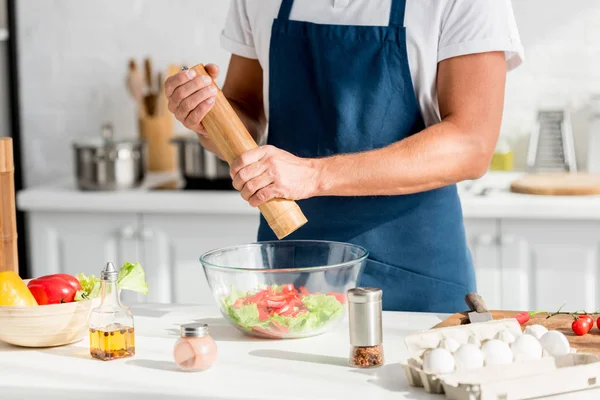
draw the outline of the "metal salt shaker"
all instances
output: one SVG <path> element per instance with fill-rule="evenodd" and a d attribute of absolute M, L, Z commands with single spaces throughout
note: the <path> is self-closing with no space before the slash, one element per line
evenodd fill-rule
<path fill-rule="evenodd" d="M 349 363 L 353 366 L 363 368 L 367 368 L 380 366 L 384 364 L 383 348 L 382 319 L 382 290 L 377 288 L 353 288 L 348 291 L 349 319 L 351 349 Z"/>

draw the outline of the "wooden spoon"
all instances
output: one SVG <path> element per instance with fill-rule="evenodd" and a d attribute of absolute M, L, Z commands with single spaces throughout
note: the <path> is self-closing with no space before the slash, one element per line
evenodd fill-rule
<path fill-rule="evenodd" d="M 147 115 L 147 110 L 145 105 L 143 101 L 144 93 L 144 79 L 141 73 L 137 67 L 136 63 L 132 58 L 129 63 L 129 72 L 127 85 L 130 93 L 135 100 L 139 109 L 140 115 Z"/>

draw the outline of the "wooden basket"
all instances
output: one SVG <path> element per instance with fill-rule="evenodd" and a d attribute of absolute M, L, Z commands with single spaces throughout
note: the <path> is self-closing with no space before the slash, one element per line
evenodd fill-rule
<path fill-rule="evenodd" d="M 90 314 L 93 308 L 99 305 L 100 299 L 60 304 L 27 307 L 17 306 L 0 306 L 0 340 L 13 345 L 25 347 L 53 347 L 65 345 L 77 342 L 83 339 L 88 334 L 88 325 Z"/>

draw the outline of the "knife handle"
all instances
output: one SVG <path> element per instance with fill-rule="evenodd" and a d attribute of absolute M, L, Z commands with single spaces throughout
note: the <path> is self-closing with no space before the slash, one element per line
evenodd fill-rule
<path fill-rule="evenodd" d="M 476 293 L 472 292 L 471 292 L 466 295 L 465 300 L 466 303 L 470 310 L 475 312 L 482 313 L 487 312 L 487 308 L 485 303 L 482 297 Z"/>

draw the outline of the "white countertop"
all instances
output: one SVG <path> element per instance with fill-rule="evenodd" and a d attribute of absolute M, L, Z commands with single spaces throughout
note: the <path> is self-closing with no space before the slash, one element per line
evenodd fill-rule
<path fill-rule="evenodd" d="M 163 305 L 133 307 L 136 329 L 136 354 L 133 358 L 104 362 L 90 358 L 87 339 L 70 346 L 46 349 L 21 349 L 0 343 L 0 396 L 1 400 L 50 399 L 108 399 L 108 391 L 114 392 L 109 398 L 146 399 L 283 399 L 287 400 L 302 399 L 376 399 L 380 400 L 421 399 L 441 400 L 440 396 L 427 395 L 422 388 L 409 388 L 400 364 L 407 356 L 404 338 L 407 334 L 433 326 L 443 319 L 445 315 L 406 313 L 384 313 L 384 353 L 387 365 L 377 369 L 361 370 L 348 367 L 349 343 L 347 322 L 342 323 L 336 331 L 312 338 L 278 341 L 261 340 L 247 337 L 225 322 L 216 309 L 210 307 Z M 198 320 L 208 323 L 211 328 L 211 334 L 217 343 L 219 354 L 217 361 L 210 370 L 197 373 L 179 372 L 172 358 L 172 348 L 178 337 L 179 324 Z"/>
<path fill-rule="evenodd" d="M 164 399 L 175 400 L 199 399 L 222 400 L 273 400 L 347 400 L 351 399 L 370 400 L 445 400 L 444 396 L 427 394 L 423 388 L 410 388 L 399 363 L 408 358 L 404 338 L 409 334 L 432 327 L 447 316 L 443 314 L 383 312 L 385 366 L 365 371 L 347 366 L 349 351 L 348 326 L 346 321 L 332 332 L 312 338 L 277 341 L 255 339 L 245 336 L 223 320 L 216 308 L 195 306 L 157 305 L 132 306 L 136 327 L 136 355 L 131 358 L 103 362 L 90 357 L 87 338 L 70 346 L 42 349 L 23 349 L 0 343 L 0 399 L 5 400 L 101 400 L 111 399 L 146 400 Z M 217 342 L 219 356 L 212 368 L 203 372 L 183 372 L 178 370 L 172 358 L 172 348 L 178 337 L 179 324 L 197 321 L 210 324 L 212 338 Z M 556 399 L 583 399 L 598 398 L 599 390 L 589 390 L 551 398 Z"/>
<path fill-rule="evenodd" d="M 140 189 L 117 192 L 83 192 L 76 189 L 73 180 L 68 178 L 57 182 L 20 191 L 17 195 L 17 207 L 24 211 L 72 212 L 125 212 L 213 214 L 217 213 L 234 214 L 258 214 L 258 210 L 249 206 L 240 196 L 238 192 L 162 190 L 150 190 L 151 187 L 173 178 L 172 173 L 161 175 L 150 175 Z M 464 190 L 471 182 L 462 182 L 459 186 L 464 218 L 507 218 L 600 220 L 600 196 L 541 196 L 517 194 L 509 192 L 508 188 L 512 180 L 521 175 L 520 173 L 489 173 L 473 184 L 470 190 Z M 486 196 L 477 196 L 481 188 L 491 189 Z"/>

